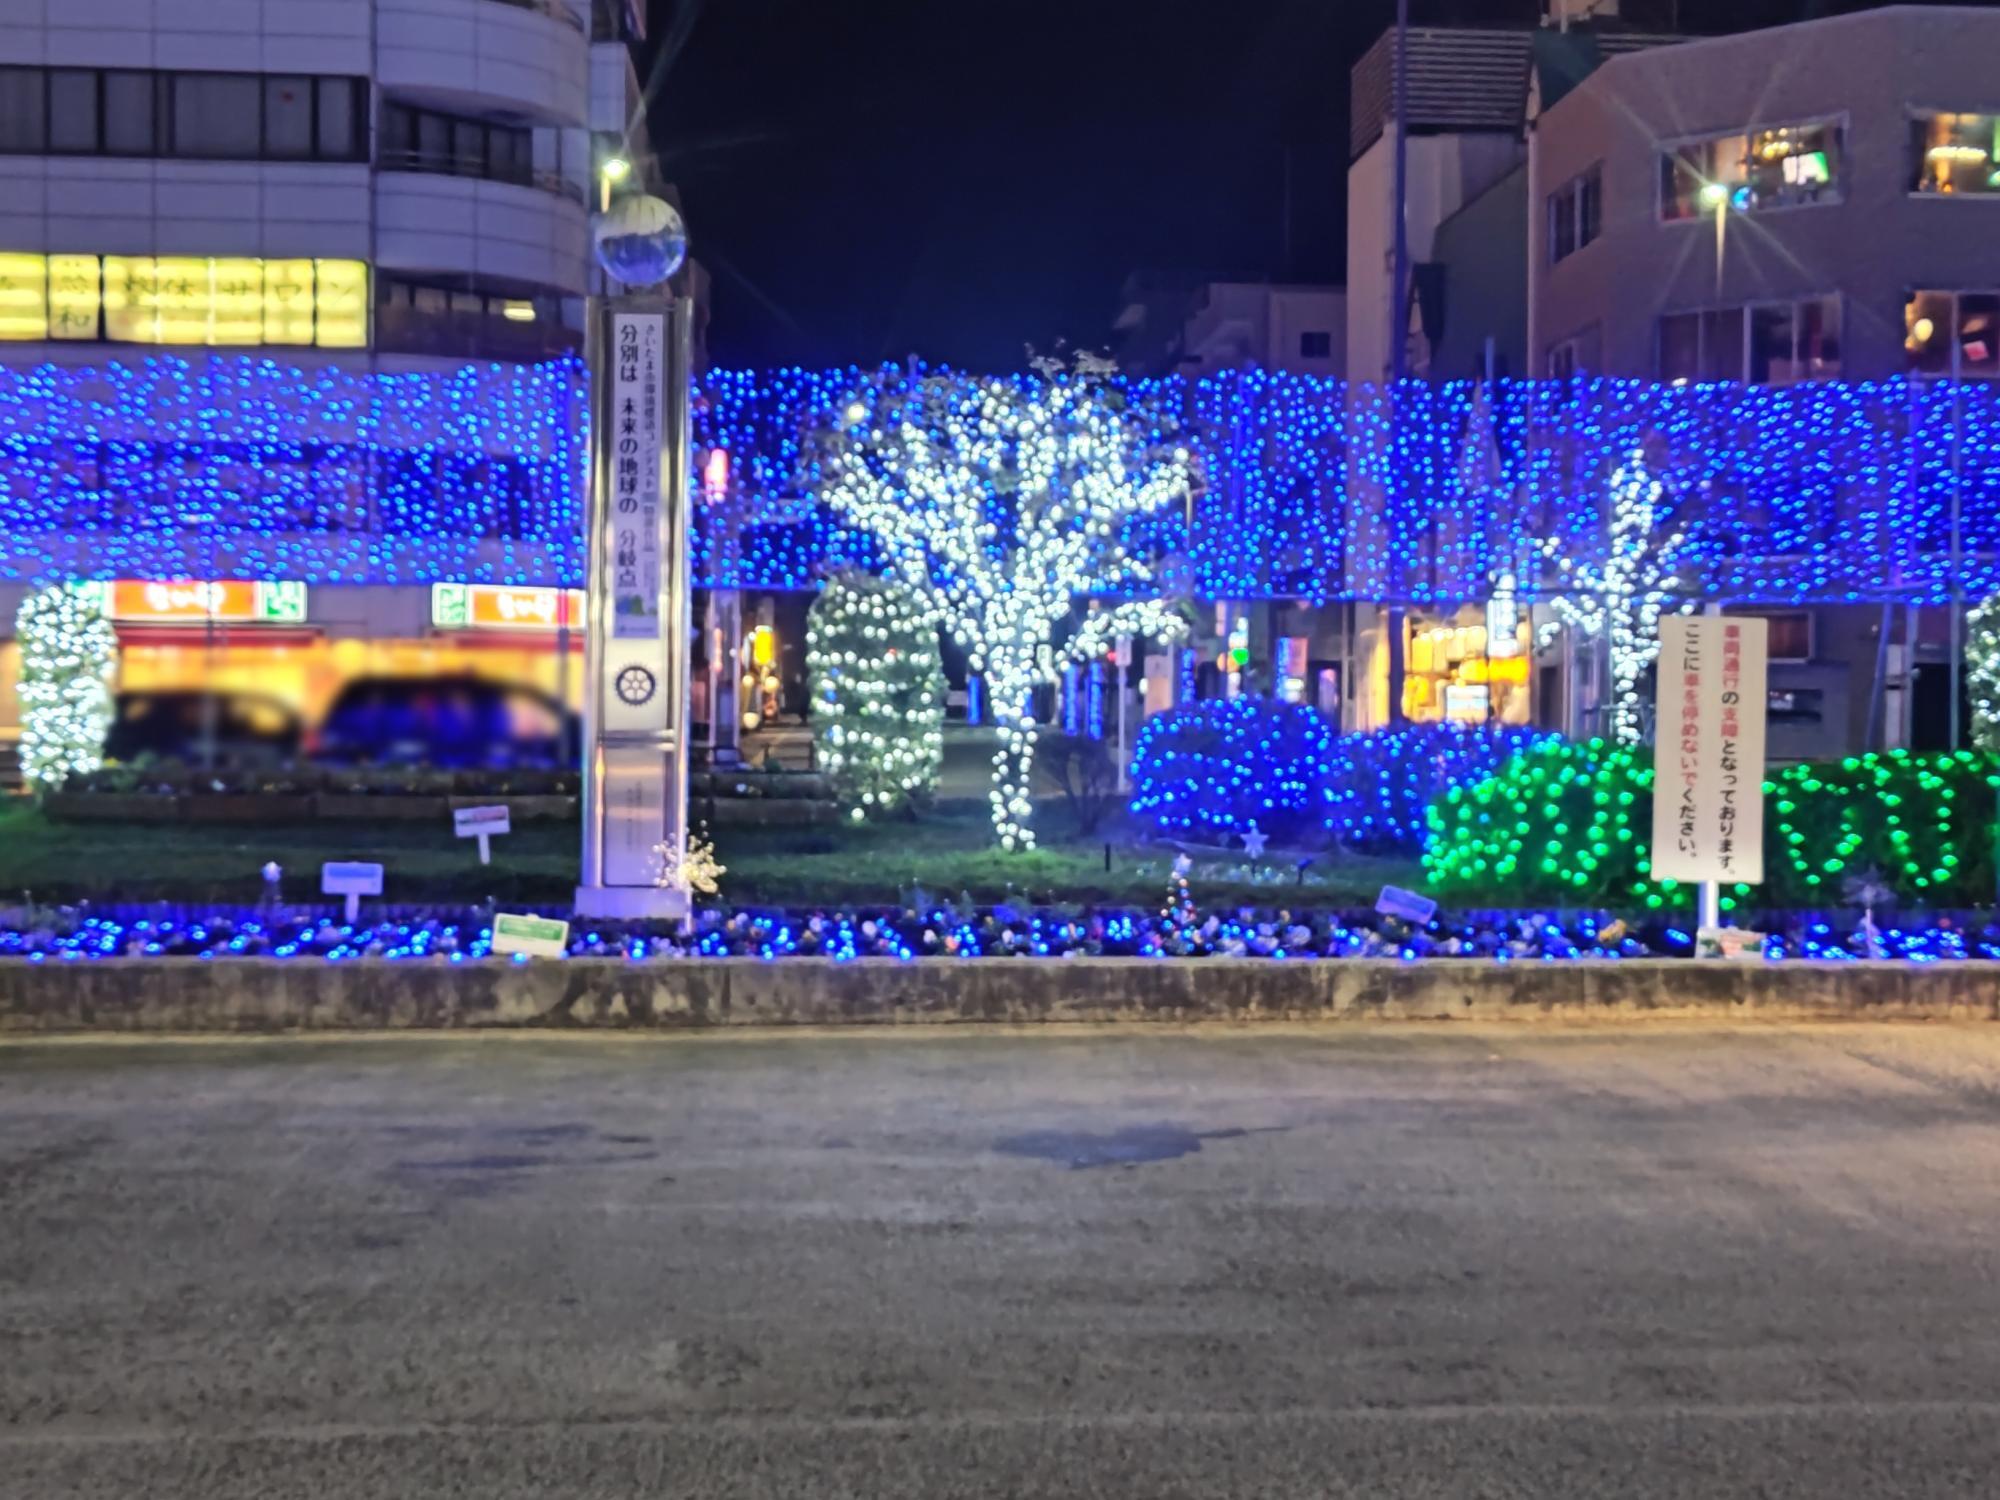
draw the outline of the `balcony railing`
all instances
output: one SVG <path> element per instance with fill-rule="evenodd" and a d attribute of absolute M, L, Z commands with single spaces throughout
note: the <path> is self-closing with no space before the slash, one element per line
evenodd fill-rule
<path fill-rule="evenodd" d="M 586 203 L 584 191 L 579 185 L 559 173 L 527 167 L 514 168 L 487 161 L 472 162 L 449 152 L 429 152 L 406 150 L 384 150 L 378 153 L 376 164 L 379 171 L 415 172 L 464 177 L 480 180 L 504 182 L 533 188 L 580 203 Z"/>
<path fill-rule="evenodd" d="M 516 8 L 534 11 L 560 21 L 581 33 L 584 29 L 584 21 L 562 0 L 490 0 L 490 3 L 506 4 Z"/>
<path fill-rule="evenodd" d="M 515 321 L 502 315 L 465 311 L 435 311 L 378 304 L 376 311 L 376 347 L 379 351 L 445 357 L 533 362 L 578 352 L 582 334 L 553 320 Z"/>

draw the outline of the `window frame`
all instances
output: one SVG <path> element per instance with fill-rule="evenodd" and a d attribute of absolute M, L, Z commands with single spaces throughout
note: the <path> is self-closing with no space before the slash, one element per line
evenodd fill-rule
<path fill-rule="evenodd" d="M 1663 138 L 1654 142 L 1653 190 L 1655 198 L 1655 222 L 1660 225 L 1698 224 L 1710 221 L 1715 210 L 1700 209 L 1683 217 L 1668 217 L 1665 167 L 1689 147 L 1708 146 L 1740 136 L 1747 142 L 1758 133 L 1828 126 L 1839 132 L 1840 169 L 1828 180 L 1829 193 L 1813 199 L 1735 209 L 1726 198 L 1722 207 L 1733 213 L 1760 215 L 1834 206 L 1847 201 L 1846 183 L 1851 117 L 1847 109 L 1827 113 L 1748 123 L 1742 125 Z M 1701 174 L 1704 183 L 1718 180 L 1706 171 Z M 1733 197 L 1739 184 L 1733 184 L 1729 196 Z"/>
<path fill-rule="evenodd" d="M 281 73 L 203 69 L 157 69 L 118 67 L 59 67 L 33 64 L 6 65 L 2 71 L 36 74 L 40 88 L 40 138 L 33 150 L 0 146 L 0 157 L 46 156 L 148 160 L 363 164 L 369 160 L 370 142 L 364 123 L 369 119 L 369 80 L 358 75 Z M 182 149 L 177 142 L 176 90 L 185 79 L 219 77 L 252 82 L 258 95 L 255 154 L 196 152 Z M 144 152 L 110 148 L 108 141 L 107 91 L 111 75 L 148 79 L 150 148 Z M 273 151 L 270 140 L 266 90 L 275 79 L 306 79 L 311 123 L 311 149 L 306 155 Z M 90 149 L 56 148 L 53 143 L 53 73 L 85 74 L 91 79 L 95 146 Z M 349 92 L 349 139 L 331 143 L 322 129 L 321 99 L 336 87 Z"/>
<path fill-rule="evenodd" d="M 1330 360 L 1332 357 L 1332 337 L 1331 330 L 1321 329 L 1300 329 L 1299 334 L 1299 359 Z M 1307 348 L 1307 339 L 1314 339 L 1320 341 L 1322 347 L 1315 351 Z"/>
<path fill-rule="evenodd" d="M 1548 265 L 1560 264 L 1602 238 L 1603 199 L 1602 186 L 1603 159 L 1599 159 L 1563 182 L 1545 196 L 1545 228 Z M 1585 196 L 1587 188 L 1592 189 L 1597 211 L 1597 221 L 1594 233 L 1586 234 Z M 1558 222 L 1567 222 L 1571 244 L 1567 250 L 1559 251 Z"/>
<path fill-rule="evenodd" d="M 2000 369 L 1991 372 L 1967 371 L 1958 357 L 1962 300 L 1969 296 L 1992 297 L 2000 301 L 2000 277 L 1995 283 L 1981 286 L 1906 286 L 1903 299 L 1907 324 L 1910 303 L 1919 296 L 1942 296 L 1951 298 L 1951 323 L 1945 331 L 1952 356 L 1945 369 L 1933 372 L 1910 368 L 1907 356 L 1902 374 L 1907 379 L 1927 382 L 1961 380 L 1989 382 L 2000 381 Z"/>
<path fill-rule="evenodd" d="M 532 125 L 506 123 L 384 97 L 378 112 L 377 130 L 386 139 L 387 123 L 394 111 L 407 126 L 407 143 L 393 154 L 379 153 L 377 165 L 382 170 L 440 175 L 530 187 L 537 186 Z M 477 162 L 472 170 L 466 166 L 467 158 L 460 153 L 460 132 L 469 129 L 477 134 Z M 423 144 L 426 125 L 444 131 L 441 150 L 433 153 Z M 503 171 L 494 143 L 503 138 L 517 148 L 508 154 L 508 164 Z"/>
<path fill-rule="evenodd" d="M 1817 611 L 1811 608 L 1788 608 L 1757 606 L 1740 607 L 1726 610 L 1727 618 L 1760 619 L 1773 623 L 1779 620 L 1803 619 L 1804 623 L 1805 655 L 1779 654 L 1775 649 L 1769 652 L 1767 659 L 1771 664 L 1788 665 L 1808 665 L 1817 659 Z"/>
<path fill-rule="evenodd" d="M 1973 193 L 1933 190 L 1927 191 L 1916 185 L 1922 178 L 1922 157 L 1905 162 L 1906 198 L 1922 201 L 2000 201 L 2000 186 Z M 1907 124 L 1911 126 L 1947 115 L 1967 115 L 1987 118 L 1995 123 L 1996 131 L 2000 131 L 2000 102 L 1989 107 L 1961 108 L 1921 105 L 1906 105 L 1904 113 Z M 1988 156 L 1995 175 L 2000 175 L 2000 156 Z M 1906 130 L 1906 138 L 1914 148 L 1913 131 Z"/>
<path fill-rule="evenodd" d="M 1754 342 L 1754 314 L 1758 309 L 1790 308 L 1792 364 L 1800 362 L 1801 309 L 1809 304 L 1831 304 L 1838 323 L 1843 368 L 1845 361 L 1846 318 L 1844 296 L 1837 288 L 1822 292 L 1808 292 L 1789 297 L 1769 297 L 1662 310 L 1653 318 L 1653 379 L 1664 383 L 1693 385 L 1722 382 L 1774 389 L 1843 379 L 1842 373 L 1797 379 L 1780 386 L 1750 379 Z M 1739 345 L 1735 376 L 1710 376 L 1699 373 L 1707 362 L 1708 318 L 1734 313 L 1740 319 Z M 1669 318 L 1694 318 L 1697 332 L 1695 364 L 1698 373 L 1691 377 L 1669 376 L 1664 369 L 1665 325 Z"/>

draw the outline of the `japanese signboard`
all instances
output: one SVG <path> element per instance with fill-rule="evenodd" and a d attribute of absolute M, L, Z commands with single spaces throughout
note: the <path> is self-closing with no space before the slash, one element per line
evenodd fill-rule
<path fill-rule="evenodd" d="M 101 605 L 115 621 L 147 624 L 206 623 L 303 624 L 307 618 L 307 585 L 299 581 L 197 580 L 120 580 L 99 584 Z"/>
<path fill-rule="evenodd" d="M 646 314 L 618 314 L 611 319 L 611 424 L 609 464 L 612 636 L 622 640 L 657 640 L 660 634 L 661 555 L 660 546 L 662 380 L 664 365 L 664 317 Z"/>
<path fill-rule="evenodd" d="M 1651 868 L 1654 878 L 1758 884 L 1763 880 L 1763 783 L 1765 767 L 1767 622 L 1754 617 L 1674 616 L 1662 619 L 1658 680 L 1655 792 Z"/>
<path fill-rule="evenodd" d="M 359 261 L 335 260 L 88 255 L 0 252 L 0 340 L 111 340 L 146 344 L 367 346 L 371 302 L 368 265 Z"/>
<path fill-rule="evenodd" d="M 441 629 L 553 630 L 565 624 L 575 629 L 583 622 L 583 591 L 531 586 L 440 583 L 432 585 L 432 624 Z"/>

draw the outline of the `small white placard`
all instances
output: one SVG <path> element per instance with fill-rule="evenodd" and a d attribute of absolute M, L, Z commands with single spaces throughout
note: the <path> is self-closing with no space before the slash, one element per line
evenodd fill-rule
<path fill-rule="evenodd" d="M 1429 922 L 1436 910 L 1436 903 L 1413 892 L 1392 886 L 1383 886 L 1374 910 L 1379 914 L 1419 924 Z"/>
<path fill-rule="evenodd" d="M 330 895 L 379 896 L 383 890 L 383 866 L 378 863 L 344 862 L 326 862 L 322 868 L 322 893 Z"/>
<path fill-rule="evenodd" d="M 491 951 L 497 955 L 521 954 L 534 957 L 561 958 L 566 957 L 569 922 L 529 915 L 495 914 Z"/>
<path fill-rule="evenodd" d="M 467 838 L 507 834 L 511 833 L 510 810 L 506 805 L 454 808 L 453 813 L 456 837 Z"/>

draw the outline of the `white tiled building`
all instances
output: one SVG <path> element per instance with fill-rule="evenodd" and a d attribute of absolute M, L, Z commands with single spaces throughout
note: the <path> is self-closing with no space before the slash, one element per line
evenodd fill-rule
<path fill-rule="evenodd" d="M 115 343 L 366 348 L 381 356 L 531 357 L 575 346 L 590 275 L 588 216 L 604 160 L 644 155 L 643 116 L 629 49 L 644 20 L 636 0 L 0 0 L 0 361 L 96 359 Z"/>

